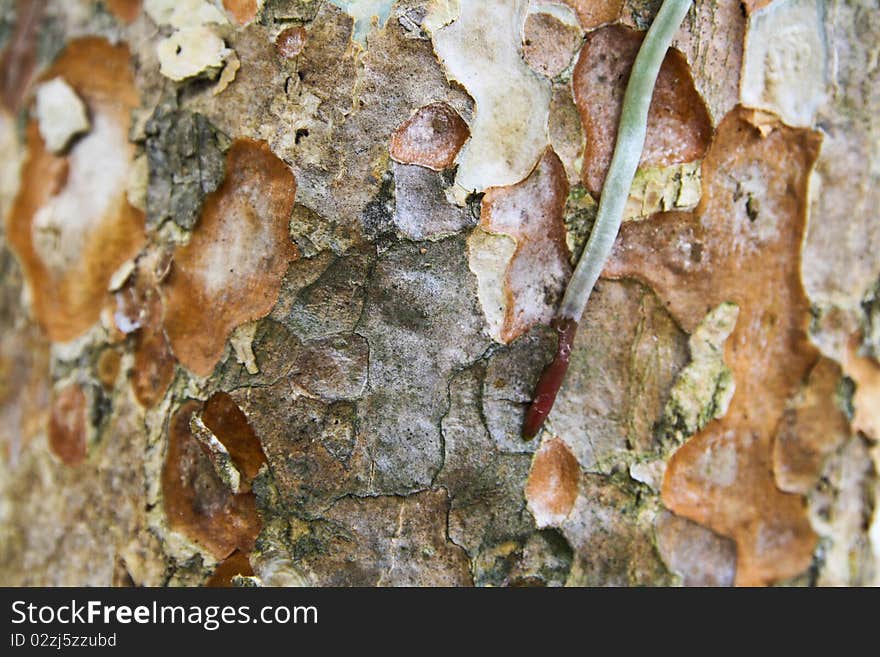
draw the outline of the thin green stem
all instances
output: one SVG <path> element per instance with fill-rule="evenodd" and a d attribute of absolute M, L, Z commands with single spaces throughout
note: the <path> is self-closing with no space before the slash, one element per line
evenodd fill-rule
<path fill-rule="evenodd" d="M 534 397 L 524 419 L 523 436 L 528 441 L 539 432 L 553 405 L 567 370 L 578 323 L 612 248 L 621 224 L 624 210 L 644 145 L 648 114 L 654 88 L 663 60 L 672 40 L 691 5 L 693 0 L 664 0 L 662 5 L 641 46 L 634 63 L 624 97 L 616 144 L 611 164 L 603 187 L 597 217 L 587 244 L 566 290 L 554 324 L 558 333 L 557 354 L 545 369 L 535 389 Z"/>
<path fill-rule="evenodd" d="M 559 311 L 559 316 L 579 321 L 612 248 L 621 224 L 624 210 L 644 145 L 648 113 L 657 77 L 666 52 L 693 0 L 665 0 L 649 30 L 636 57 L 625 93 L 614 154 L 602 191 L 596 220 L 589 239 L 565 292 Z"/>

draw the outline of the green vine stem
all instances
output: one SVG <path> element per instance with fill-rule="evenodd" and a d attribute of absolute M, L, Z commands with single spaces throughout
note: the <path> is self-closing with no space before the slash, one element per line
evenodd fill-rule
<path fill-rule="evenodd" d="M 624 210 L 643 149 L 646 134 L 648 113 L 657 77 L 665 55 L 693 0 L 665 0 L 639 48 L 626 89 L 614 153 L 601 194 L 597 218 L 586 246 L 567 287 L 557 315 L 553 322 L 558 334 L 557 352 L 553 360 L 544 370 L 536 387 L 533 400 L 526 414 L 523 429 L 523 439 L 530 440 L 539 432 L 552 407 L 568 367 L 573 342 L 579 321 L 612 248 L 621 224 Z"/>

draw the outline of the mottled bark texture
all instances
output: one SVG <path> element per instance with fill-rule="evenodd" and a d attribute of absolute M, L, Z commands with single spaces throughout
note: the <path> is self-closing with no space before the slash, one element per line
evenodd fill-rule
<path fill-rule="evenodd" d="M 659 4 L 656 0 L 564 1 L 115 0 L 38 2 L 2 0 L 0 15 L 0 584 L 35 585 L 828 585 L 880 583 L 880 523 L 877 519 L 880 409 L 880 123 L 880 15 L 873 0 L 696 0 L 664 64 L 650 110 L 646 147 L 612 257 L 579 324 L 564 385 L 540 436 L 521 440 L 523 418 L 539 373 L 557 349 L 551 318 L 594 220 L 632 60 Z"/>

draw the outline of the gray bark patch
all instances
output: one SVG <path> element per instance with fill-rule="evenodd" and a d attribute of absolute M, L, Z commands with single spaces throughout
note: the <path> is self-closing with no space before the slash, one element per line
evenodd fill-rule
<path fill-rule="evenodd" d="M 440 422 L 448 405 L 447 385 L 454 372 L 479 358 L 489 345 L 477 303 L 474 278 L 467 266 L 465 239 L 449 238 L 423 247 L 408 243 L 397 243 L 380 257 L 369 285 L 362 320 L 356 331 L 368 339 L 370 348 L 369 389 L 359 407 L 359 428 L 368 441 L 375 468 L 373 486 L 375 492 L 405 493 L 427 486 L 439 470 L 442 461 Z"/>
<path fill-rule="evenodd" d="M 229 144 L 228 138 L 219 132 L 203 115 L 177 109 L 170 104 L 160 104 L 146 125 L 146 151 L 149 171 L 146 202 L 148 227 L 156 228 L 169 218 L 184 229 L 192 229 L 198 221 L 206 195 L 218 189 L 225 176 L 225 153 Z"/>

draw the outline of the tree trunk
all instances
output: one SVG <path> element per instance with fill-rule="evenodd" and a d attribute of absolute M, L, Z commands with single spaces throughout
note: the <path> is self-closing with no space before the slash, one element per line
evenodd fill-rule
<path fill-rule="evenodd" d="M 2 174 L 0 260 L 0 583 L 7 585 L 856 585 L 880 583 L 880 521 L 876 520 L 880 426 L 880 152 L 877 51 L 880 11 L 872 0 L 696 0 L 664 62 L 652 99 L 645 147 L 613 254 L 580 322 L 567 378 L 541 435 L 526 442 L 521 424 L 538 376 L 557 348 L 550 322 L 592 226 L 612 152 L 629 69 L 660 0 L 287 0 L 7 2 L 0 4 Z"/>

